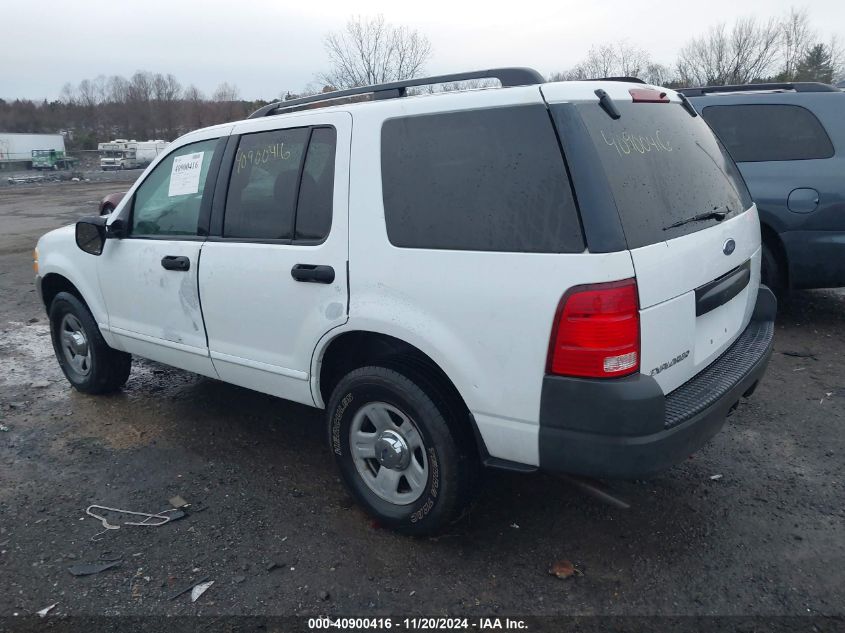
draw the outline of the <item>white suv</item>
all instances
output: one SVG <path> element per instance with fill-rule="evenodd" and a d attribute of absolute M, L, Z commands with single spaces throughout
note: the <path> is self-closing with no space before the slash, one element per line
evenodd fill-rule
<path fill-rule="evenodd" d="M 43 236 L 37 246 L 38 287 L 49 312 L 56 355 L 70 383 L 80 391 L 95 394 L 123 386 L 135 355 L 326 410 L 327 436 L 344 480 L 360 503 L 384 524 L 414 535 L 430 532 L 457 518 L 470 499 L 481 464 L 525 471 L 538 469 L 598 477 L 631 477 L 652 474 L 682 460 L 719 430 L 730 410 L 757 385 L 771 353 L 775 298 L 759 281 L 761 239 L 757 211 L 734 164 L 706 124 L 678 93 L 630 80 L 548 83 L 529 69 L 502 69 L 361 88 L 269 105 L 241 122 L 200 129 L 177 140 L 147 169 L 110 216 L 86 219 Z M 409 86 L 496 76 L 502 88 L 406 96 Z M 367 92 L 370 101 L 349 103 Z"/>

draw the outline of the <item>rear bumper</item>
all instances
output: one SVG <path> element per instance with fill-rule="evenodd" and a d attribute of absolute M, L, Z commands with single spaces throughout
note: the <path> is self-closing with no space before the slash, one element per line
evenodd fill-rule
<path fill-rule="evenodd" d="M 640 374 L 616 380 L 593 380 L 551 376 L 544 377 L 540 414 L 539 453 L 540 468 L 547 471 L 572 473 L 594 477 L 627 478 L 651 475 L 666 469 L 683 460 L 705 443 L 721 429 L 727 416 L 743 395 L 750 395 L 765 371 L 772 351 L 776 302 L 770 290 L 761 285 L 752 321 L 734 344 L 715 361 L 692 379 L 669 394 L 664 395 L 652 377 Z"/>

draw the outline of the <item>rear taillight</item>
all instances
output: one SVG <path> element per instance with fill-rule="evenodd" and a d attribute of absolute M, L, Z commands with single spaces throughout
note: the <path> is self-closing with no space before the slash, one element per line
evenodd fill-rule
<path fill-rule="evenodd" d="M 575 287 L 564 295 L 558 308 L 552 331 L 547 369 L 549 373 L 561 375 L 601 378 L 623 376 L 639 371 L 640 341 L 637 287 L 634 278 L 616 282 Z"/>

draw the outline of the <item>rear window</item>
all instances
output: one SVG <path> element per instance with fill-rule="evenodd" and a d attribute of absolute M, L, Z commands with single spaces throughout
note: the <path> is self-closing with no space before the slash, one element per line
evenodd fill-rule
<path fill-rule="evenodd" d="M 739 171 L 730 156 L 701 117 L 693 117 L 679 104 L 616 102 L 621 118 L 614 120 L 596 103 L 579 104 L 578 110 L 596 148 L 615 201 L 629 248 L 633 249 L 671 239 L 713 226 L 719 220 L 712 219 L 688 223 L 670 228 L 674 224 L 701 214 L 717 211 L 727 212 L 728 218 L 743 212 L 751 206 L 751 200 Z"/>
<path fill-rule="evenodd" d="M 584 250 L 584 241 L 565 166 L 548 114 L 543 106 L 533 105 L 456 112 L 390 119 L 384 123 L 382 131 L 382 180 L 386 227 L 390 242 L 395 246 L 415 248 L 523 252 L 580 252 Z"/>
<path fill-rule="evenodd" d="M 771 104 L 708 106 L 703 109 L 703 115 L 737 162 L 749 162 L 824 159 L 834 156 L 833 145 L 823 126 L 812 112 L 800 106 Z"/>

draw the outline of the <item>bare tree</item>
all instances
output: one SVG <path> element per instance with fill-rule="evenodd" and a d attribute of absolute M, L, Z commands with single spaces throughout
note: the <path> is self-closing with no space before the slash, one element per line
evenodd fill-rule
<path fill-rule="evenodd" d="M 155 102 L 154 112 L 155 116 L 156 137 L 164 137 L 171 141 L 176 135 L 176 123 L 179 107 L 179 103 L 182 93 L 182 87 L 176 78 L 171 74 L 166 75 L 156 74 L 153 80 L 153 90 Z"/>
<path fill-rule="evenodd" d="M 127 101 L 129 90 L 129 83 L 123 76 L 114 75 L 109 78 L 106 83 L 107 97 L 107 101 L 114 103 L 123 103 Z"/>
<path fill-rule="evenodd" d="M 224 81 L 215 90 L 212 96 L 215 106 L 214 110 L 215 122 L 221 122 L 233 120 L 239 118 L 243 114 L 239 91 L 237 87 Z"/>
<path fill-rule="evenodd" d="M 99 104 L 100 100 L 100 96 L 98 92 L 97 87 L 94 82 L 88 79 L 84 79 L 79 84 L 76 93 L 79 103 L 84 107 L 89 108 L 93 108 Z"/>
<path fill-rule="evenodd" d="M 77 94 L 76 90 L 73 85 L 69 81 L 63 85 L 60 93 L 59 100 L 66 105 L 73 105 L 77 103 Z"/>
<path fill-rule="evenodd" d="M 615 54 L 615 64 L 614 71 L 619 70 L 619 76 L 645 78 L 643 77 L 647 72 L 649 67 L 652 63 L 649 54 L 645 50 L 627 42 L 622 42 L 616 45 Z"/>
<path fill-rule="evenodd" d="M 591 46 L 586 58 L 573 67 L 566 71 L 554 73 L 549 77 L 550 81 L 594 79 L 604 77 L 637 77 L 653 83 L 651 79 L 658 67 L 667 71 L 662 73 L 668 77 L 668 71 L 665 66 L 653 63 L 647 51 L 627 42 L 621 42 L 614 45 Z"/>
<path fill-rule="evenodd" d="M 738 19 L 729 30 L 724 23 L 711 28 L 706 35 L 694 39 L 680 51 L 677 68 L 681 83 L 685 85 L 724 84 L 745 84 L 768 77 L 778 61 L 782 33 L 780 23 L 774 19 L 762 22 L 753 17 Z"/>
<path fill-rule="evenodd" d="M 845 52 L 838 37 L 834 35 L 830 39 L 828 46 L 830 51 L 830 59 L 833 75 L 833 81 L 836 82 L 845 79 Z"/>
<path fill-rule="evenodd" d="M 403 26 L 398 27 L 385 22 L 382 15 L 372 18 L 351 18 L 342 31 L 330 33 L 325 37 L 324 45 L 329 57 L 330 70 L 317 76 L 323 84 L 340 89 L 419 77 L 431 55 L 431 44 L 427 37 L 419 32 Z"/>
<path fill-rule="evenodd" d="M 618 64 L 618 57 L 614 48 L 608 45 L 596 47 L 592 47 L 589 52 L 587 58 L 580 65 L 583 69 L 584 74 L 590 77 L 606 77 L 614 75 Z"/>
<path fill-rule="evenodd" d="M 792 8 L 781 23 L 782 37 L 782 48 L 783 68 L 778 78 L 786 81 L 791 81 L 795 79 L 795 75 L 798 64 L 806 55 L 810 47 L 815 43 L 816 35 L 809 25 L 809 14 L 806 8 L 799 10 Z"/>
<path fill-rule="evenodd" d="M 644 74 L 639 76 L 645 81 L 650 84 L 658 86 L 666 86 L 674 81 L 674 79 L 671 74 L 671 70 L 665 65 L 658 63 L 649 63 L 646 67 Z"/>
<path fill-rule="evenodd" d="M 194 85 L 190 85 L 183 91 L 183 121 L 189 129 L 197 129 L 207 125 L 207 121 L 205 103 L 206 99 L 202 92 Z"/>

